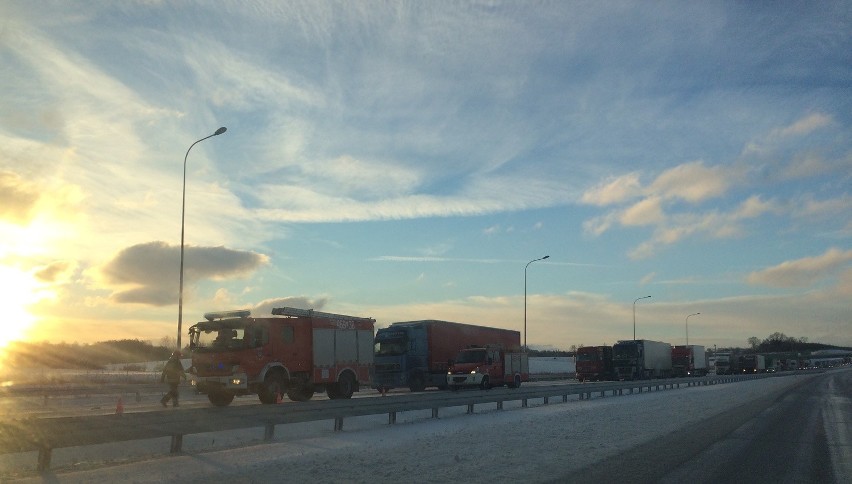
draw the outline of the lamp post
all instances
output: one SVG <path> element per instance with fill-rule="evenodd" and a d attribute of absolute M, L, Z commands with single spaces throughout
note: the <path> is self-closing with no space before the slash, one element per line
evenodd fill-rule
<path fill-rule="evenodd" d="M 636 303 L 637 301 L 642 299 L 651 298 L 651 296 L 645 296 L 643 297 L 637 298 L 633 303 L 633 339 L 635 342 L 636 338 L 636 322 L 635 309 Z"/>
<path fill-rule="evenodd" d="M 183 294 L 184 266 L 184 256 L 185 212 L 186 175 L 186 164 L 189 152 L 196 144 L 207 139 L 224 133 L 227 129 L 226 127 L 221 127 L 212 134 L 196 141 L 187 149 L 183 165 L 183 184 L 182 205 L 181 228 L 180 262 L 179 297 L 179 309 L 177 331 L 177 350 L 181 350 L 182 316 Z"/>
<path fill-rule="evenodd" d="M 537 261 L 548 259 L 550 255 L 546 255 L 546 256 L 536 259 L 530 261 L 526 264 L 524 272 L 524 351 L 527 352 L 527 269 L 530 264 Z"/>
<path fill-rule="evenodd" d="M 698 313 L 694 313 L 687 316 L 686 319 L 686 325 L 685 323 L 686 329 L 686 344 L 688 347 L 688 321 L 689 317 L 701 314 L 699 311 Z"/>

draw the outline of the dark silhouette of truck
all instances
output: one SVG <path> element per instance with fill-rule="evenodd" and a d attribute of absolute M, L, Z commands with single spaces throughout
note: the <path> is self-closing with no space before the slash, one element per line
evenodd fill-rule
<path fill-rule="evenodd" d="M 590 381 L 606 381 L 615 380 L 616 376 L 613 361 L 613 348 L 610 346 L 591 346 L 577 348 L 576 370 L 577 380 L 581 382 Z"/>

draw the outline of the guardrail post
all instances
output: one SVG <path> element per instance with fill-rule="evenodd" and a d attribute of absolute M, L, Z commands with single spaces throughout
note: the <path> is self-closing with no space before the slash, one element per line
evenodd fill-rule
<path fill-rule="evenodd" d="M 435 407 L 433 408 L 432 409 L 432 418 L 439 418 L 439 407 Z"/>
<path fill-rule="evenodd" d="M 45 445 L 44 445 L 39 448 L 37 467 L 38 472 L 44 472 L 49 471 L 52 452 L 51 448 Z"/>
<path fill-rule="evenodd" d="M 499 410 L 503 410 L 503 401 L 498 401 L 497 404 L 497 409 Z"/>
<path fill-rule="evenodd" d="M 528 400 L 529 399 L 525 398 L 523 399 L 522 400 L 522 408 L 527 408 L 528 406 Z"/>
<path fill-rule="evenodd" d="M 183 434 L 173 434 L 171 437 L 170 453 L 173 454 L 182 453 L 182 442 Z"/>
<path fill-rule="evenodd" d="M 342 431 L 343 429 L 343 417 L 335 417 L 334 422 L 334 431 Z"/>
<path fill-rule="evenodd" d="M 396 423 L 396 412 L 389 412 L 388 417 L 388 424 L 391 425 Z M 434 416 L 434 408 L 433 410 L 433 418 Z"/>
<path fill-rule="evenodd" d="M 470 414 L 474 413 L 474 403 L 473 405 L 472 403 L 467 405 L 467 413 Z"/>
<path fill-rule="evenodd" d="M 567 403 L 568 399 L 568 395 L 566 394 L 564 395 L 562 395 L 562 399 L 563 403 Z"/>
<path fill-rule="evenodd" d="M 273 440 L 274 436 L 274 431 L 275 425 L 271 423 L 269 423 L 265 425 L 264 434 L 264 440 L 267 441 Z"/>

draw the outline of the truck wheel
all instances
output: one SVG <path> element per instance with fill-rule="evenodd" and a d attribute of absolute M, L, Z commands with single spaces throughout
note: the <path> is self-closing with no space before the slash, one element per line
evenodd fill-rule
<path fill-rule="evenodd" d="M 207 395 L 210 402 L 212 404 L 215 406 L 222 407 L 227 406 L 233 401 L 235 394 L 230 392 L 224 391 L 210 391 Z"/>
<path fill-rule="evenodd" d="M 310 385 L 298 385 L 300 386 L 293 387 L 287 390 L 287 394 L 289 399 L 293 401 L 307 401 L 311 399 L 314 393 L 314 388 Z"/>
<path fill-rule="evenodd" d="M 491 388 L 490 383 L 488 376 L 484 376 L 482 381 L 480 385 L 480 389 L 485 390 L 487 390 Z"/>
<path fill-rule="evenodd" d="M 510 385 L 510 388 L 520 388 L 521 384 L 521 379 L 520 375 L 515 375 L 513 379 L 513 383 Z"/>
<path fill-rule="evenodd" d="M 424 377 L 420 374 L 414 374 L 409 380 L 409 388 L 411 392 L 420 392 L 424 391 L 426 387 Z"/>
<path fill-rule="evenodd" d="M 344 373 L 340 378 L 340 379 L 335 386 L 336 388 L 335 392 L 337 396 L 329 398 L 347 399 L 351 398 L 355 390 L 356 384 L 353 377 L 350 373 Z"/>
<path fill-rule="evenodd" d="M 266 376 L 263 386 L 258 392 L 259 401 L 264 404 L 273 404 L 277 402 L 279 397 L 281 397 L 285 392 L 286 385 L 281 374 L 276 372 Z"/>

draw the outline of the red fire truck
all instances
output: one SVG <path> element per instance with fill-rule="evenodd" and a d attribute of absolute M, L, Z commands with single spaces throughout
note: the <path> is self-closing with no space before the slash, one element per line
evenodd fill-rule
<path fill-rule="evenodd" d="M 478 387 L 484 390 L 497 386 L 505 385 L 510 388 L 519 388 L 522 382 L 529 381 L 529 361 L 528 354 L 513 348 L 508 350 L 498 343 L 479 347 L 475 346 L 461 350 L 447 372 L 447 383 L 449 388 L 454 391 L 464 387 Z"/>
<path fill-rule="evenodd" d="M 252 318 L 249 310 L 205 313 L 205 320 L 189 328 L 192 365 L 189 371 L 198 386 L 199 391 L 205 392 L 213 406 L 228 406 L 236 395 L 257 394 L 263 404 L 276 403 L 284 393 L 293 401 L 307 401 L 318 391 L 326 391 L 331 399 L 348 398 L 363 384 L 368 386 L 373 359 L 373 319 L 301 309 L 284 307 L 271 310 L 274 317 Z"/>

